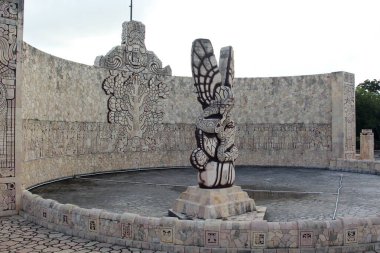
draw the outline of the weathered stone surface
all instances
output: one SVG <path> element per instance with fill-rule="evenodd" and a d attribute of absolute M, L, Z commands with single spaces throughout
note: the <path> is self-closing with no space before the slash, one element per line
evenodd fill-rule
<path fill-rule="evenodd" d="M 2 0 L 0 3 L 0 216 L 18 213 L 21 185 L 19 179 L 21 172 L 21 161 L 22 157 L 21 150 L 21 142 L 22 138 L 21 134 L 15 134 L 21 132 L 21 95 L 22 85 L 21 78 L 22 74 L 21 67 L 21 56 L 23 32 L 23 1 L 19 0 Z"/>
<path fill-rule="evenodd" d="M 169 95 L 163 106 L 166 112 L 163 116 L 163 129 L 157 133 L 155 147 L 148 142 L 141 143 L 127 142 L 128 159 L 114 153 L 117 149 L 117 126 L 107 126 L 107 97 L 101 87 L 102 82 L 107 76 L 106 70 L 69 62 L 46 54 L 24 44 L 24 60 L 23 65 L 24 75 L 23 112 L 24 150 L 26 159 L 24 181 L 26 186 L 74 173 L 81 173 L 126 168 L 161 166 L 189 166 L 188 155 L 196 145 L 193 133 L 195 128 L 194 121 L 201 113 L 201 107 L 190 106 L 197 103 L 191 87 L 193 80 L 189 77 L 170 77 L 168 81 Z M 236 78 L 234 118 L 238 122 L 235 142 L 239 149 L 238 165 L 263 165 L 329 167 L 330 158 L 343 157 L 344 145 L 335 138 L 341 135 L 333 129 L 342 129 L 338 112 L 331 116 L 332 99 L 331 88 L 338 86 L 340 79 L 335 79 L 336 73 L 322 75 L 270 78 Z M 337 154 L 334 150 L 339 150 L 338 145 L 343 152 Z M 153 147 L 157 148 L 155 152 L 149 151 Z M 49 168 L 60 168 L 56 172 Z M 290 110 L 279 114 L 285 108 Z"/>
<path fill-rule="evenodd" d="M 102 87 L 109 97 L 108 102 L 108 122 L 114 124 L 121 126 L 117 137 L 118 141 L 118 150 L 123 152 L 126 151 L 131 141 L 138 146 L 145 146 L 146 150 L 156 150 L 156 133 L 163 129 L 161 125 L 163 116 L 165 112 L 163 105 L 169 94 L 166 80 L 171 74 L 171 70 L 169 66 L 162 68 L 162 63 L 153 52 L 147 51 L 145 44 L 145 27 L 141 22 L 133 21 L 123 23 L 122 45 L 115 47 L 105 56 L 98 56 L 95 61 L 95 66 L 105 68 L 110 70 L 110 74 L 103 82 Z M 147 141 L 151 145 L 144 145 Z"/>
<path fill-rule="evenodd" d="M 374 137 L 373 133 L 371 129 L 362 129 L 362 131 L 360 134 L 360 159 L 363 160 L 374 160 Z"/>
<path fill-rule="evenodd" d="M 210 41 L 206 39 L 198 39 L 193 42 L 191 58 L 194 83 L 196 89 L 197 99 L 201 105 L 203 110 L 196 123 L 196 130 L 195 134 L 197 141 L 197 147 L 191 154 L 190 161 L 193 167 L 198 170 L 198 183 L 201 188 L 214 188 L 229 187 L 233 185 L 235 180 L 235 168 L 234 163 L 238 155 L 238 150 L 234 143 L 235 139 L 236 131 L 235 123 L 231 118 L 230 112 L 234 105 L 234 96 L 232 91 L 234 75 L 234 64 L 233 51 L 232 47 L 226 47 L 221 49 L 219 67 L 216 61 L 212 46 Z"/>
<path fill-rule="evenodd" d="M 162 123 L 155 135 L 155 140 L 130 138 L 125 142 L 120 142 L 118 125 L 107 123 L 108 102 L 102 86 L 104 80 L 111 76 L 109 70 L 70 62 L 44 53 L 24 43 L 23 48 L 23 113 L 23 150 L 25 154 L 23 183 L 27 186 L 64 176 L 126 168 L 162 166 L 189 166 L 188 155 L 196 145 L 193 134 L 195 128 L 194 121 L 202 112 L 201 106 L 193 106 L 196 102 L 191 77 L 165 77 L 169 96 L 160 103 L 162 110 Z M 252 78 L 235 78 L 234 83 L 235 108 L 232 117 L 237 123 L 235 142 L 240 151 L 236 165 L 268 165 L 318 167 L 328 167 L 331 159 L 345 158 L 352 155 L 353 117 L 353 102 L 352 98 L 354 86 L 352 74 L 341 72 L 317 75 L 288 77 Z M 124 148 L 125 155 L 118 155 L 120 145 Z M 349 128 L 344 127 L 346 117 L 351 123 Z"/>
<path fill-rule="evenodd" d="M 0 219 L 2 227 L 0 239 L 0 250 L 19 245 L 12 242 L 18 242 L 35 250 L 35 246 L 57 247 L 61 249 L 87 249 L 100 250 L 106 248 L 121 249 L 120 247 L 114 248 L 111 244 L 129 245 L 140 250 L 164 250 L 172 253 L 175 248 L 191 252 L 206 251 L 211 248 L 216 249 L 223 249 L 227 248 L 232 252 L 251 250 L 255 253 L 259 250 L 273 250 L 290 252 L 307 251 L 323 251 L 323 249 L 333 249 L 340 252 L 350 248 L 350 252 L 364 252 L 369 249 L 378 247 L 379 242 L 380 218 L 375 216 L 368 218 L 353 218 L 347 217 L 334 220 L 319 221 L 303 220 L 288 222 L 244 221 L 206 220 L 180 220 L 173 218 L 160 218 L 146 217 L 130 214 L 117 215 L 93 209 L 74 208 L 72 214 L 73 229 L 72 234 L 85 238 L 93 238 L 99 241 L 89 241 L 64 235 L 59 232 L 53 232 L 41 227 L 43 226 L 64 232 L 68 225 L 61 224 L 53 218 L 55 214 L 64 210 L 63 205 L 50 200 L 44 200 L 24 190 L 23 200 L 26 204 L 25 209 L 29 206 L 33 208 L 23 210 L 23 216 L 30 220 L 42 226 L 25 227 L 25 221 L 21 221 L 22 226 L 20 230 L 17 220 Z M 91 231 L 89 227 L 90 221 L 99 218 L 103 227 L 98 231 Z M 129 233 L 123 234 L 117 227 L 118 222 L 132 225 Z M 30 240 L 43 243 L 29 244 Z M 127 240 L 126 235 L 132 236 Z"/>
<path fill-rule="evenodd" d="M 209 219 L 226 218 L 232 216 L 254 211 L 256 210 L 256 208 L 254 200 L 249 198 L 247 193 L 241 190 L 240 186 L 233 186 L 228 188 L 212 189 L 205 189 L 194 186 L 189 186 L 185 192 L 181 193 L 180 197 L 176 201 L 173 208 L 175 212 L 184 214 L 190 218 Z"/>

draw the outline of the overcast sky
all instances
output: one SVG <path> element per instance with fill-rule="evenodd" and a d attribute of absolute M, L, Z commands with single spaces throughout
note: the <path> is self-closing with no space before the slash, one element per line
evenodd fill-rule
<path fill-rule="evenodd" d="M 143 22 L 146 27 L 146 45 L 148 50 L 155 52 L 165 66 L 170 65 L 175 76 L 191 76 L 190 61 L 190 52 L 192 41 L 197 38 L 209 38 L 213 44 L 217 57 L 221 47 L 229 45 L 233 46 L 235 53 L 235 77 L 260 77 L 317 74 L 338 71 L 347 71 L 356 74 L 356 84 L 368 79 L 380 79 L 380 21 L 379 16 L 380 0 L 221 0 L 134 0 L 133 19 Z M 113 47 L 121 44 L 121 24 L 129 19 L 129 0 L 25 0 L 24 40 L 36 48 L 59 57 L 86 64 L 92 65 L 96 56 L 105 54 Z"/>

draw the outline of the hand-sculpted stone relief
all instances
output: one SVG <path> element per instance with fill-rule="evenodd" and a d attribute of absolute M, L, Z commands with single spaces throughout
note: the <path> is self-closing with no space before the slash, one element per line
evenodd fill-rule
<path fill-rule="evenodd" d="M 133 21 L 123 23 L 122 44 L 114 48 L 105 56 L 98 56 L 94 65 L 110 69 L 110 76 L 105 79 L 103 83 L 103 88 L 110 97 L 108 101 L 108 121 L 121 126 L 118 136 L 119 140 L 118 151 L 126 151 L 130 146 L 134 150 L 141 149 L 145 151 L 155 149 L 157 145 L 155 136 L 162 127 L 161 125 L 164 112 L 164 101 L 168 96 L 169 90 L 165 81 L 165 76 L 171 76 L 171 70 L 169 66 L 162 68 L 162 63 L 153 52 L 147 51 L 145 45 L 145 27 L 142 23 Z"/>
<path fill-rule="evenodd" d="M 8 1 L 0 0 L 0 17 L 16 20 L 17 19 L 18 7 L 17 3 L 13 3 Z"/>
<path fill-rule="evenodd" d="M 16 203 L 15 202 L 15 198 L 16 192 L 15 183 L 0 183 L 0 212 L 3 211 L 15 210 Z"/>
<path fill-rule="evenodd" d="M 192 49 L 192 71 L 196 89 L 198 100 L 202 106 L 203 113 L 198 119 L 196 123 L 196 132 L 197 148 L 192 152 L 190 160 L 194 168 L 198 169 L 198 183 L 201 188 L 222 188 L 232 186 L 235 180 L 234 162 L 238 156 L 238 150 L 234 143 L 235 135 L 235 125 L 230 116 L 230 112 L 234 104 L 234 97 L 232 91 L 234 72 L 234 68 L 233 51 L 232 47 L 225 47 L 221 49 L 219 65 L 219 69 L 216 61 L 212 46 L 210 41 L 206 39 L 198 39 L 193 42 Z"/>
<path fill-rule="evenodd" d="M 24 120 L 23 125 L 24 142 L 23 145 L 25 156 L 25 161 L 37 159 L 73 155 L 82 155 L 102 153 L 110 153 L 114 151 L 118 144 L 117 136 L 116 135 L 119 129 L 117 125 L 111 125 L 107 123 L 79 122 L 57 122 L 33 120 Z"/>
<path fill-rule="evenodd" d="M 14 133 L 15 107 L 15 98 L 16 62 L 16 49 L 17 27 L 11 24 L 1 23 L 0 26 L 0 99 L 0 178 L 11 177 L 15 176 L 14 166 L 15 160 L 14 154 L 15 137 Z M 0 2 L 0 14 L 4 17 L 11 18 L 10 14 L 14 13 L 12 8 L 15 4 L 7 2 Z M 8 10 L 8 16 L 4 16 L 5 10 Z M 8 5 L 8 9 L 4 7 Z"/>
<path fill-rule="evenodd" d="M 1 82 L 0 84 L 0 161 L 2 161 L 4 156 L 6 155 L 6 129 L 7 123 L 6 125 L 7 113 L 7 107 L 6 92 L 7 92 L 5 87 Z"/>
<path fill-rule="evenodd" d="M 22 41 L 22 34 L 18 34 L 18 25 L 22 24 L 22 20 L 18 20 L 20 10 L 22 9 L 23 1 L 11 0 L 0 0 L 0 216 L 6 213 L 15 213 L 16 209 L 16 188 L 19 189 L 18 183 L 15 183 L 16 172 L 16 154 L 21 153 L 16 144 L 16 124 L 20 124 L 16 117 L 16 79 L 17 57 L 17 41 Z M 17 161 L 22 159 L 18 156 Z M 17 69 L 19 75 L 19 69 Z"/>
<path fill-rule="evenodd" d="M 256 151 L 263 150 L 298 150 L 302 151 L 309 150 L 316 150 L 327 151 L 331 150 L 331 124 L 310 124 L 297 123 L 293 124 L 243 124 L 239 125 L 237 138 L 236 142 L 241 149 Z"/>
<path fill-rule="evenodd" d="M 2 78 L 13 79 L 15 78 L 16 58 L 16 43 L 17 27 L 13 25 L 5 24 L 0 24 L 0 45 L 1 49 L 0 54 L 0 73 Z"/>
<path fill-rule="evenodd" d="M 103 87 L 107 94 L 111 96 L 108 101 L 108 106 L 109 110 L 108 119 L 110 123 L 120 124 L 130 137 L 147 140 L 153 138 L 160 128 L 164 112 L 163 104 L 163 100 L 167 98 L 168 94 L 168 88 L 166 84 L 161 82 L 158 82 L 153 78 L 149 80 L 142 80 L 141 76 L 135 73 L 128 76 L 123 76 L 123 73 L 112 73 L 103 83 Z"/>
<path fill-rule="evenodd" d="M 355 92 L 354 75 L 345 72 L 344 79 L 343 95 L 344 99 L 344 115 L 345 123 L 344 121 L 345 133 L 345 159 L 355 159 L 356 148 L 355 139 L 355 100 Z"/>

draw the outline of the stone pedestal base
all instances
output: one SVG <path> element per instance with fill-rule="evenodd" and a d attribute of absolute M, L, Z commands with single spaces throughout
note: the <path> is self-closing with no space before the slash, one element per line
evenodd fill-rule
<path fill-rule="evenodd" d="M 250 198 L 247 193 L 241 190 L 241 187 L 237 186 L 233 186 L 228 188 L 214 189 L 204 189 L 197 186 L 189 186 L 185 192 L 181 193 L 180 197 L 176 201 L 172 210 L 175 213 L 179 214 L 191 219 L 212 219 L 225 218 L 251 212 L 256 210 L 256 208 L 254 200 Z"/>

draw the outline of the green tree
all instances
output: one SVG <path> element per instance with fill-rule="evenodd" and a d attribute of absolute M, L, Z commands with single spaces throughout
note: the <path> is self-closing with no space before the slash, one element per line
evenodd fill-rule
<path fill-rule="evenodd" d="M 360 83 L 356 88 L 355 97 L 356 95 L 356 124 L 357 136 L 360 136 L 361 129 L 372 129 L 374 133 L 375 137 L 375 141 L 380 141 L 380 81 L 375 79 L 371 81 L 366 79 L 363 83 Z"/>

